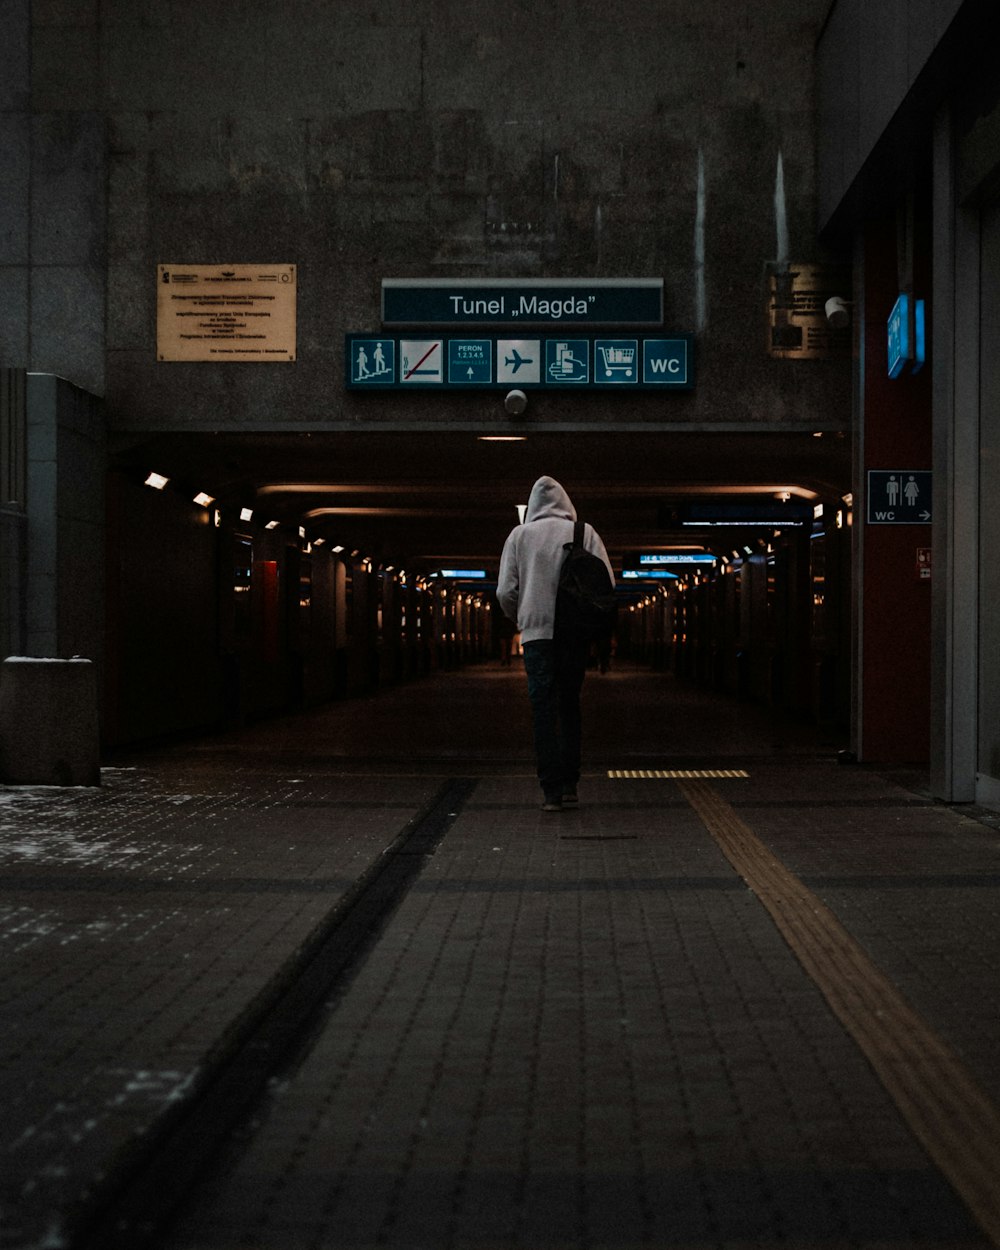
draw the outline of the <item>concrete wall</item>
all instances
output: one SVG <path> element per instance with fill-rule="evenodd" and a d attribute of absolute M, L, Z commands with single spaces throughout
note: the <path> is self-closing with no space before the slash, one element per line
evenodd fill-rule
<path fill-rule="evenodd" d="M 97 2 L 63 4 L 55 0 L 1 0 L 0 25 L 4 39 L 4 63 L 0 81 L 0 184 L 4 191 L 0 206 L 0 357 L 5 365 L 58 374 L 98 395 L 104 390 L 106 252 L 105 229 L 106 142 L 97 57 Z"/>
<path fill-rule="evenodd" d="M 2 333 L 21 358 L 107 394 L 110 421 L 117 429 L 320 428 L 440 421 L 474 424 L 498 418 L 496 396 L 349 396 L 343 392 L 343 333 L 378 326 L 380 278 L 415 276 L 663 276 L 667 327 L 698 332 L 698 382 L 694 395 L 633 396 L 625 407 L 600 396 L 546 396 L 544 418 L 550 422 L 750 423 L 809 424 L 842 420 L 848 382 L 843 362 L 787 362 L 766 354 L 766 269 L 771 262 L 823 260 L 815 241 L 813 48 L 828 0 L 774 0 L 756 6 L 730 0 L 655 0 L 642 6 L 597 0 L 554 6 L 437 0 L 259 0 L 255 3 L 36 0 L 27 26 L 28 0 L 2 0 L 17 71 L 5 105 L 21 207 L 12 210 L 0 275 L 13 297 Z M 295 263 L 298 267 L 298 360 L 284 365 L 157 364 L 154 356 L 157 263 Z M 25 60 L 32 68 L 30 107 L 25 103 Z"/>

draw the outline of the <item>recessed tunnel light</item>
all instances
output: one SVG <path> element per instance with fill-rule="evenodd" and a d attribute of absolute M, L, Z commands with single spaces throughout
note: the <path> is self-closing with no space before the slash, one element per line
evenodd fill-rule
<path fill-rule="evenodd" d="M 158 490 L 162 490 L 170 480 L 168 478 L 155 472 L 150 472 L 145 480 L 144 484 Z"/>

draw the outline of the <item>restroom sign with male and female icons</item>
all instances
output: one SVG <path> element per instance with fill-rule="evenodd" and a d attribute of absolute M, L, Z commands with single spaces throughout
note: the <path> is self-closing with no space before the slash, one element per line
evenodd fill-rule
<path fill-rule="evenodd" d="M 391 335 L 348 334 L 345 339 L 345 371 L 347 388 L 355 390 L 421 388 L 450 389 L 490 389 L 504 387 L 577 390 L 598 389 L 693 390 L 693 336 L 605 338 L 593 336 L 518 338 L 479 336 L 404 338 Z"/>
<path fill-rule="evenodd" d="M 930 524 L 932 520 L 932 470 L 869 470 L 867 476 L 868 493 L 867 504 L 867 520 L 869 524 Z"/>

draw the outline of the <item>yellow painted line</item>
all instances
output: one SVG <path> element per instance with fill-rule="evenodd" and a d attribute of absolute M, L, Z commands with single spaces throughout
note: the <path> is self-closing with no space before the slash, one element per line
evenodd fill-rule
<path fill-rule="evenodd" d="M 928 1026 L 823 903 L 769 851 L 732 808 L 703 781 L 690 780 L 678 787 L 732 864 L 762 902 L 809 976 L 813 979 L 837 1017 L 858 1044 L 914 1134 L 972 1212 L 994 1246 L 1000 1247 L 1000 1113 L 947 1044 Z"/>
<path fill-rule="evenodd" d="M 608 771 L 608 779 L 706 779 L 749 778 L 747 770 L 735 769 L 614 769 Z"/>

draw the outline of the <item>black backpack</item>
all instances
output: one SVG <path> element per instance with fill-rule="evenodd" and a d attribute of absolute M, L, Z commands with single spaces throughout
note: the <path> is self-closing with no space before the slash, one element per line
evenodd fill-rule
<path fill-rule="evenodd" d="M 564 545 L 566 556 L 560 572 L 556 601 L 555 632 L 556 638 L 600 643 L 609 641 L 614 630 L 617 608 L 614 585 L 604 561 L 584 548 L 584 523 L 578 520 L 574 526 L 573 541 Z"/>

